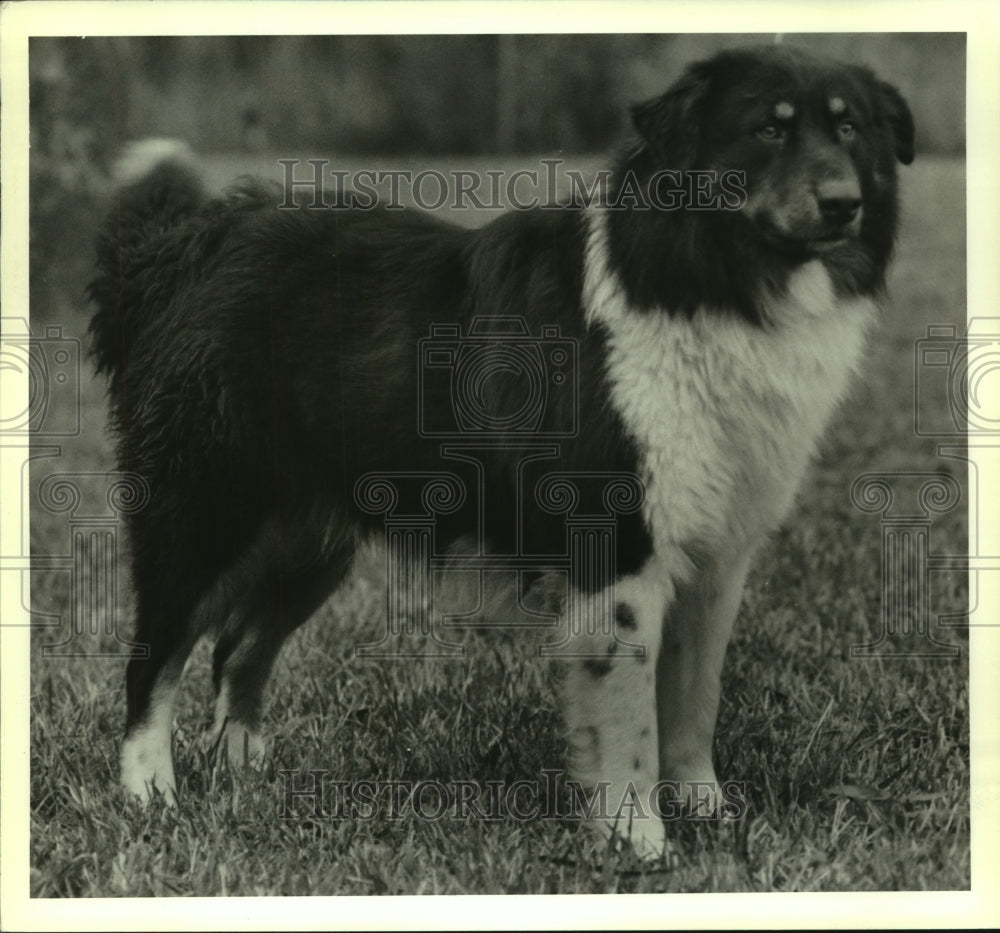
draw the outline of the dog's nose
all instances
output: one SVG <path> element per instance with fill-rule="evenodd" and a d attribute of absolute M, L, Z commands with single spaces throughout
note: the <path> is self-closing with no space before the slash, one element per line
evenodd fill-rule
<path fill-rule="evenodd" d="M 821 215 L 825 221 L 838 225 L 845 225 L 853 221 L 861 207 L 862 202 L 857 184 L 852 181 L 830 181 L 820 186 L 817 192 L 817 202 Z"/>

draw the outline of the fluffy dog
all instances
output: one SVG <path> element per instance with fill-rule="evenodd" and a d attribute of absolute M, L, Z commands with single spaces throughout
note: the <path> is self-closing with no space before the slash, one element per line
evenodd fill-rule
<path fill-rule="evenodd" d="M 208 199 L 192 167 L 168 152 L 123 188 L 98 245 L 100 275 L 92 285 L 95 361 L 108 376 L 120 466 L 146 478 L 151 501 L 130 523 L 138 639 L 150 656 L 129 662 L 121 780 L 130 792 L 175 794 L 170 742 L 174 701 L 185 659 L 201 634 L 215 631 L 216 730 L 236 757 L 264 755 L 260 727 L 263 687 L 281 644 L 343 582 L 362 539 L 384 533 L 384 522 L 356 494 L 367 478 L 448 471 L 487 491 L 486 507 L 454 509 L 435 526 L 436 550 L 469 533 L 505 555 L 550 554 L 555 518 L 527 493 L 553 473 L 565 478 L 633 477 L 642 489 L 641 506 L 616 512 L 609 574 L 568 566 L 568 601 L 586 618 L 562 689 L 573 776 L 613 800 L 716 785 L 711 752 L 723 661 L 752 554 L 788 511 L 817 441 L 858 366 L 892 251 L 897 219 L 896 166 L 913 160 L 913 121 L 901 94 L 866 70 L 779 47 L 727 51 L 689 68 L 664 95 L 632 110 L 637 137 L 617 163 L 602 203 L 510 212 L 477 230 L 464 230 L 411 210 L 278 210 L 279 192 L 251 183 L 221 199 Z M 539 349 L 544 390 L 527 396 L 514 365 L 481 370 L 456 408 L 461 342 L 497 349 L 512 318 Z M 649 807 L 621 831 L 639 845 L 662 849 L 665 825 Z M 447 433 L 482 439 L 475 469 L 462 472 L 440 443 Z M 571 358 L 544 355 L 560 341 Z M 547 460 L 535 442 L 555 438 Z M 715 807 L 701 792 L 692 805 Z M 430 336 L 442 354 L 426 355 Z M 595 816 L 606 829 L 616 814 Z"/>

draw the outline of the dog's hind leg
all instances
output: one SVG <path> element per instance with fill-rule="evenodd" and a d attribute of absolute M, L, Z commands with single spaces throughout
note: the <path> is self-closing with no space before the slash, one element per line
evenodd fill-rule
<path fill-rule="evenodd" d="M 208 607 L 203 600 L 201 606 L 191 590 L 181 588 L 170 598 L 164 588 L 154 590 L 148 588 L 140 590 L 135 642 L 146 649 L 147 657 L 130 659 L 126 673 L 127 713 L 126 733 L 121 748 L 121 781 L 125 788 L 147 802 L 154 791 L 162 793 L 169 804 L 176 804 L 176 787 L 172 758 L 171 741 L 175 699 L 186 660 L 201 631 L 197 621 Z M 175 578 L 167 573 L 163 581 Z"/>
<path fill-rule="evenodd" d="M 162 793 L 169 804 L 176 804 L 176 787 L 172 760 L 171 739 L 174 705 L 188 650 L 178 645 L 164 652 L 162 644 L 150 644 L 140 627 L 135 640 L 145 645 L 150 654 L 148 659 L 133 658 L 129 663 L 126 675 L 126 688 L 128 696 L 128 723 L 121 750 L 121 781 L 126 790 L 136 794 L 146 803 L 155 791 Z M 156 664 L 154 659 L 165 654 L 169 657 L 166 663 Z"/>
<path fill-rule="evenodd" d="M 264 744 L 260 729 L 264 689 L 278 653 L 288 636 L 311 616 L 344 579 L 351 562 L 351 553 L 344 551 L 325 561 L 322 566 L 293 573 L 272 574 L 254 596 L 230 617 L 217 642 L 213 658 L 213 679 L 216 691 L 215 717 L 212 731 L 213 743 L 219 754 L 225 754 L 231 766 L 257 766 L 264 760 Z"/>
<path fill-rule="evenodd" d="M 247 582 L 258 578 L 259 558 L 253 548 L 241 547 L 237 542 L 248 540 L 245 531 L 234 520 L 205 522 L 206 508 L 184 508 L 184 501 L 161 483 L 162 493 L 146 510 L 134 516 L 131 530 L 133 579 L 138 601 L 135 641 L 148 649 L 146 658 L 132 658 L 126 671 L 127 713 L 126 733 L 121 750 L 121 780 L 125 788 L 147 801 L 154 790 L 163 793 L 169 802 L 176 803 L 176 788 L 171 749 L 174 702 L 187 657 L 202 634 L 219 626 L 231 613 L 239 595 L 247 590 Z"/>

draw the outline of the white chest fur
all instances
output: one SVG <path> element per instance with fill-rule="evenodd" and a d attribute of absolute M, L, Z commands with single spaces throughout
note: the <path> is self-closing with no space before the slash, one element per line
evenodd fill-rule
<path fill-rule="evenodd" d="M 818 261 L 807 262 L 792 277 L 786 294 L 768 309 L 773 325 L 762 329 L 734 315 L 699 310 L 691 319 L 660 312 L 639 312 L 630 307 L 620 281 L 607 264 L 605 214 L 591 212 L 584 275 L 584 303 L 588 324 L 601 322 L 609 333 L 607 366 L 613 404 L 637 444 L 646 496 L 645 511 L 658 553 L 693 544 L 715 549 L 750 545 L 786 514 L 816 443 L 860 360 L 867 326 L 874 318 L 874 304 L 868 299 L 837 300 L 825 267 Z"/>

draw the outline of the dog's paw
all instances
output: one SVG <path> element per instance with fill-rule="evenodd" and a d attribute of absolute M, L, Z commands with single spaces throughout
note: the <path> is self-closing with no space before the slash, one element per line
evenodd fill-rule
<path fill-rule="evenodd" d="M 177 807 L 177 795 L 171 754 L 169 744 L 158 741 L 142 730 L 138 730 L 124 739 L 121 751 L 120 763 L 121 783 L 125 791 L 138 797 L 143 804 L 148 804 L 160 794 L 169 806 Z"/>
<path fill-rule="evenodd" d="M 696 819 L 710 819 L 719 815 L 723 808 L 724 798 L 713 768 L 709 764 L 696 767 L 678 765 L 672 766 L 669 772 L 673 778 L 661 780 L 663 806 L 673 815 Z"/>
<path fill-rule="evenodd" d="M 266 757 L 265 743 L 259 732 L 239 722 L 227 721 L 221 730 L 216 730 L 211 739 L 210 755 L 212 761 L 217 764 L 225 758 L 231 770 L 239 770 L 243 769 L 258 770 L 263 767 Z"/>
<path fill-rule="evenodd" d="M 661 861 L 669 868 L 676 867 L 678 858 L 667 836 L 665 823 L 657 817 L 647 817 L 635 819 L 623 816 L 617 819 L 595 819 L 588 821 L 587 826 L 601 840 L 602 844 L 619 853 L 629 850 L 641 863 L 648 864 Z"/>

